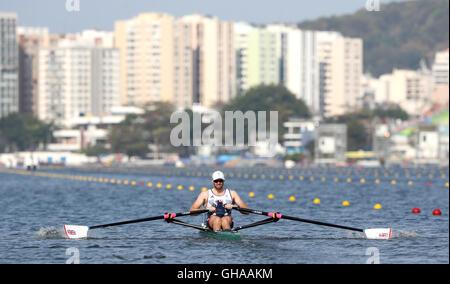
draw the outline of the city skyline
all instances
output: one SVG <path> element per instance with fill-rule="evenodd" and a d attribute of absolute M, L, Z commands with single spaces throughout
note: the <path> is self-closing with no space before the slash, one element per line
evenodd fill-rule
<path fill-rule="evenodd" d="M 310 20 L 323 17 L 349 14 L 361 9 L 365 9 L 368 0 L 359 0 L 339 1 L 323 0 L 314 2 L 287 0 L 274 1 L 266 0 L 258 1 L 254 0 L 240 1 L 233 0 L 225 2 L 198 0 L 185 1 L 181 0 L 157 1 L 148 2 L 135 0 L 126 2 L 121 0 L 115 1 L 100 0 L 92 1 L 79 0 L 79 11 L 68 11 L 65 0 L 44 0 L 40 1 L 26 0 L 21 0 L 12 2 L 0 1 L 0 11 L 18 13 L 18 26 L 40 26 L 49 28 L 50 33 L 73 33 L 88 29 L 96 29 L 113 31 L 115 21 L 131 18 L 141 13 L 154 12 L 171 14 L 176 17 L 192 14 L 197 14 L 214 16 L 224 21 L 245 21 L 253 24 L 290 23 L 296 23 L 306 20 Z M 381 5 L 396 1 L 380 0 Z M 71 0 L 71 3 L 78 0 Z"/>

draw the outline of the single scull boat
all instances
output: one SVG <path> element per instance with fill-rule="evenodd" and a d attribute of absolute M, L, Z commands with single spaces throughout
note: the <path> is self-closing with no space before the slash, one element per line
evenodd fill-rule
<path fill-rule="evenodd" d="M 241 226 L 234 228 L 229 231 L 223 231 L 215 232 L 203 224 L 204 225 L 195 225 L 178 220 L 177 217 L 196 215 L 208 212 L 208 210 L 200 210 L 177 213 L 168 213 L 161 215 L 152 217 L 106 224 L 94 226 L 86 226 L 64 225 L 64 229 L 67 239 L 74 239 L 87 238 L 89 230 L 136 223 L 158 220 L 164 220 L 168 223 L 184 226 L 199 230 L 203 235 L 217 239 L 226 240 L 239 240 L 242 238 L 239 232 L 241 230 L 277 222 L 282 219 L 330 227 L 363 233 L 367 239 L 390 239 L 392 234 L 392 229 L 390 228 L 362 229 L 316 221 L 284 215 L 278 212 L 269 212 L 237 207 L 233 207 L 233 209 L 246 213 L 250 213 L 258 215 L 266 216 L 269 218 L 250 224 Z"/>

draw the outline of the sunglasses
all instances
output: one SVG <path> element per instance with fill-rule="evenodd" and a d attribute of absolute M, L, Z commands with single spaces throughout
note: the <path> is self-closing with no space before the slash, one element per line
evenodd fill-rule
<path fill-rule="evenodd" d="M 223 180 L 215 180 L 212 182 L 217 183 L 222 183 L 225 181 Z"/>

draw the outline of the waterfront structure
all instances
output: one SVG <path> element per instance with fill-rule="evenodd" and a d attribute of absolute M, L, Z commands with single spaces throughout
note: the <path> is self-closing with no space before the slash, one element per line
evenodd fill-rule
<path fill-rule="evenodd" d="M 316 129 L 315 150 L 315 163 L 320 164 L 340 164 L 346 162 L 347 142 L 347 126 L 344 124 L 322 124 Z"/>
<path fill-rule="evenodd" d="M 422 124 L 417 127 L 415 135 L 416 154 L 416 163 L 421 164 L 439 164 L 440 155 L 440 135 L 438 126 L 434 125 L 426 124 Z"/>
<path fill-rule="evenodd" d="M 16 36 L 17 32 L 17 24 L 18 18 L 17 14 L 0 12 L 0 118 L 19 111 L 19 71 L 18 48 Z"/>
<path fill-rule="evenodd" d="M 283 124 L 283 125 L 287 130 L 283 137 L 284 145 L 287 154 L 296 154 L 303 153 L 307 151 L 307 146 L 309 142 L 313 141 L 315 135 L 316 127 L 317 123 L 311 120 L 295 119 L 291 119 Z"/>
<path fill-rule="evenodd" d="M 110 113 L 108 115 L 100 116 L 79 116 L 71 118 L 67 123 L 67 128 L 54 131 L 53 136 L 56 142 L 47 145 L 47 151 L 79 151 L 99 144 L 108 147 L 107 142 L 107 136 L 110 128 L 122 122 L 128 114 L 133 114 L 140 115 L 144 113 L 143 109 L 132 107 L 115 106 L 110 109 Z"/>
<path fill-rule="evenodd" d="M 390 154 L 390 150 L 393 144 L 392 139 L 391 127 L 389 123 L 383 123 L 376 119 L 373 123 L 374 124 L 373 143 L 373 151 L 376 158 L 380 160 L 382 159 L 386 160 Z"/>

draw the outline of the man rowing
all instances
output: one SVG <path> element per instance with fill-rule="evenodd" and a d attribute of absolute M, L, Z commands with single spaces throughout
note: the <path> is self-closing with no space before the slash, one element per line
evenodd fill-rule
<path fill-rule="evenodd" d="M 242 208 L 249 208 L 241 199 L 237 192 L 233 190 L 224 189 L 224 185 L 225 179 L 224 174 L 220 171 L 215 171 L 212 176 L 213 188 L 207 191 L 200 193 L 197 199 L 190 208 L 190 211 L 200 210 L 201 205 L 209 211 L 207 217 L 207 226 L 214 231 L 229 230 L 233 227 L 233 223 L 231 215 L 231 211 L 234 204 Z M 250 214 L 245 212 L 240 212 L 243 214 Z"/>

